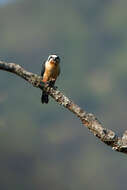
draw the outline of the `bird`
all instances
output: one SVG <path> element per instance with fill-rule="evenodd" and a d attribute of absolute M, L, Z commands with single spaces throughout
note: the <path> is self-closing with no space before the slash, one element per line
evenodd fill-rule
<path fill-rule="evenodd" d="M 42 65 L 41 75 L 42 77 L 42 82 L 47 83 L 50 85 L 54 86 L 56 80 L 60 73 L 60 57 L 54 54 L 55 55 L 49 55 L 48 59 L 45 61 L 44 62 Z M 46 103 L 46 105 L 49 101 L 48 93 L 47 92 L 43 90 L 42 93 L 41 100 L 42 104 Z"/>

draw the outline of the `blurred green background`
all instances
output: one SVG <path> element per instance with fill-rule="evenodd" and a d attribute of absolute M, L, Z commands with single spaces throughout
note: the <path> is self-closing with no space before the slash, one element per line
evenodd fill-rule
<path fill-rule="evenodd" d="M 6 1 L 2 0 L 0 3 L 0 60 L 4 60 L 10 62 L 14 62 L 21 65 L 29 71 L 40 74 L 41 66 L 42 61 L 46 59 L 49 54 L 58 54 L 61 58 L 61 74 L 56 84 L 59 88 L 62 91 L 84 109 L 95 114 L 105 127 L 112 129 L 120 136 L 127 128 L 126 124 L 127 120 L 127 51 L 127 1 L 111 0 L 42 0 L 14 0 Z M 0 70 L 0 190 L 40 190 L 44 189 L 49 190 L 85 190 L 89 189 L 102 190 L 122 190 L 127 188 L 127 156 L 123 154 L 112 151 L 111 148 L 102 143 L 89 132 L 72 113 L 60 106 L 50 98 L 50 103 L 47 105 L 42 105 L 40 100 L 41 90 L 34 88 L 28 83 L 14 75 Z"/>

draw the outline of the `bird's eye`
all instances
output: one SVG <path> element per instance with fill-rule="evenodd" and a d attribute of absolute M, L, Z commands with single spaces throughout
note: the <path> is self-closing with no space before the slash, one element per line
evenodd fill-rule
<path fill-rule="evenodd" d="M 49 56 L 48 61 L 51 61 L 49 60 L 53 57 L 51 56 Z"/>
<path fill-rule="evenodd" d="M 60 62 L 60 57 L 58 55 L 56 58 L 57 63 L 58 62 Z"/>

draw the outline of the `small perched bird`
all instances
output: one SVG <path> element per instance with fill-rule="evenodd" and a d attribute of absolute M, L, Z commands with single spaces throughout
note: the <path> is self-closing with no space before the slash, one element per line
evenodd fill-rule
<path fill-rule="evenodd" d="M 56 80 L 60 73 L 60 60 L 59 56 L 55 55 L 50 55 L 47 60 L 47 61 L 44 62 L 42 66 L 41 76 L 43 77 L 42 81 L 45 83 L 49 83 L 50 86 L 50 84 L 54 85 Z M 49 100 L 47 92 L 43 91 L 42 93 L 41 102 L 44 103 L 48 103 Z"/>

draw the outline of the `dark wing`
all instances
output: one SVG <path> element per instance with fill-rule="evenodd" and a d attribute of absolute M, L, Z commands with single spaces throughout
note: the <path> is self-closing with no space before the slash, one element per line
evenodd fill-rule
<path fill-rule="evenodd" d="M 42 65 L 41 75 L 42 77 L 45 71 L 45 63 L 44 61 Z"/>
<path fill-rule="evenodd" d="M 60 69 L 60 65 L 58 71 L 58 77 L 60 74 L 61 70 Z"/>

